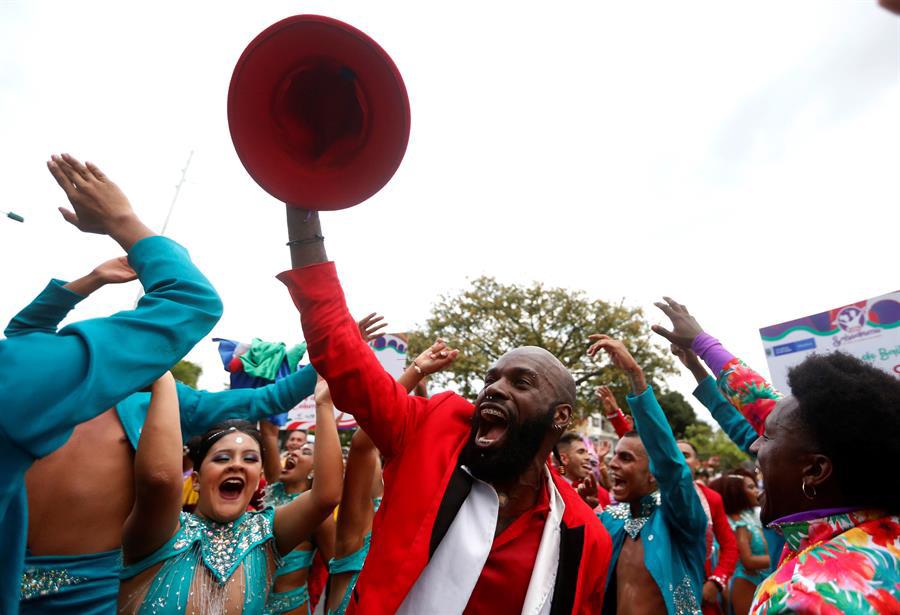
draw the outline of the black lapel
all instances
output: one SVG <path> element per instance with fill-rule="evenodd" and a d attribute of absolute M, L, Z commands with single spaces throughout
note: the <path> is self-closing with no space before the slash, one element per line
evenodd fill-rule
<path fill-rule="evenodd" d="M 559 553 L 559 560 L 550 615 L 570 615 L 573 611 L 576 591 L 584 546 L 584 525 L 568 529 L 562 521 L 560 525 L 561 531 Z"/>
<path fill-rule="evenodd" d="M 473 481 L 472 477 L 458 465 L 450 479 L 441 501 L 432 531 L 429 549 L 429 561 L 451 525 L 463 503 L 469 495 Z"/>

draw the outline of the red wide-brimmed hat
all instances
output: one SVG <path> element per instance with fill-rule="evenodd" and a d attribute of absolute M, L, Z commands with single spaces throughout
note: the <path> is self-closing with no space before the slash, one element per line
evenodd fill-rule
<path fill-rule="evenodd" d="M 407 147 L 410 127 L 410 109 L 406 89 L 398 69 L 385 51 L 363 32 L 338 20 L 316 15 L 298 15 L 281 20 L 260 33 L 245 49 L 234 70 L 228 94 L 228 120 L 234 146 L 246 170 L 263 189 L 289 205 L 313 210 L 332 210 L 350 207 L 370 198 L 388 182 L 398 168 Z"/>

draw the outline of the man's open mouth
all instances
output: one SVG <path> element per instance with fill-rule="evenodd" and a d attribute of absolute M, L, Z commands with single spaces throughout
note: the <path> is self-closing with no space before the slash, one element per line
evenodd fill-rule
<path fill-rule="evenodd" d="M 225 480 L 219 485 L 219 494 L 223 499 L 230 500 L 236 500 L 240 498 L 245 486 L 245 482 L 242 478 L 233 477 Z"/>
<path fill-rule="evenodd" d="M 509 427 L 509 420 L 506 412 L 496 405 L 490 404 L 483 404 L 478 409 L 479 417 L 478 429 L 476 435 L 475 444 L 480 448 L 487 448 L 493 446 L 504 437 Z"/>

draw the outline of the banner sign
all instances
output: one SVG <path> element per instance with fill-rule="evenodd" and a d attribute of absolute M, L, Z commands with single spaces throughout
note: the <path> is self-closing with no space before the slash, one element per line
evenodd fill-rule
<path fill-rule="evenodd" d="M 782 392 L 789 393 L 787 378 L 788 370 L 801 362 L 812 353 L 823 353 L 839 351 L 853 355 L 895 376 L 900 378 L 900 290 L 810 316 L 759 329 L 765 350 L 773 385 Z"/>
<path fill-rule="evenodd" d="M 400 377 L 406 368 L 407 352 L 407 338 L 405 334 L 385 334 L 374 339 L 369 344 L 382 366 L 390 375 L 396 379 Z M 288 412 L 288 419 L 285 429 L 301 429 L 308 430 L 315 427 L 315 405 L 314 396 L 309 396 Z M 357 427 L 355 419 L 349 414 L 342 414 L 339 409 L 335 408 L 335 415 L 338 420 L 338 429 L 352 429 Z"/>

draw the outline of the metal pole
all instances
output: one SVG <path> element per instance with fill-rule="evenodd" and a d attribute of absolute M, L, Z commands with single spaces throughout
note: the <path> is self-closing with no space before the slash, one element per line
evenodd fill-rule
<path fill-rule="evenodd" d="M 166 217 L 161 229 L 160 235 L 165 235 L 172 214 L 182 186 L 186 178 L 186 173 L 191 162 L 194 151 L 191 150 L 185 166 L 182 170 L 181 178 L 175 188 L 175 192 Z"/>
<path fill-rule="evenodd" d="M 186 174 L 193 156 L 194 150 L 191 150 L 186 163 L 181 173 L 181 177 L 175 188 L 175 192 L 165 219 L 159 234 L 164 236 L 165 234 L 169 223 L 182 186 L 186 180 Z M 135 301 L 135 308 L 144 293 L 142 288 L 140 288 Z"/>

